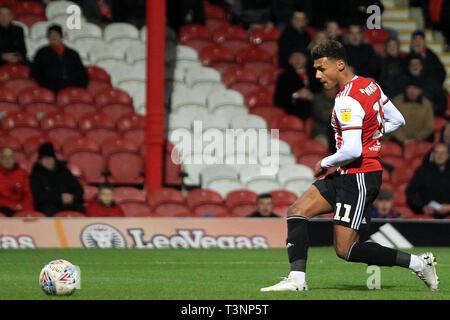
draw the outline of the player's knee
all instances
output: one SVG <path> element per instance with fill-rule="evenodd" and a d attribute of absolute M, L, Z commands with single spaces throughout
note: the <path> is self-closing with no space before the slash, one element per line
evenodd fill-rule
<path fill-rule="evenodd" d="M 342 259 L 346 259 L 349 248 L 349 246 L 345 244 L 341 243 L 337 243 L 333 246 L 335 247 L 335 251 L 337 256 Z"/>

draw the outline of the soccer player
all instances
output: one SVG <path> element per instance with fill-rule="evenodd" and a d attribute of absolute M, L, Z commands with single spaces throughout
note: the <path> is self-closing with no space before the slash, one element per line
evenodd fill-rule
<path fill-rule="evenodd" d="M 382 246 L 374 242 L 359 242 L 359 231 L 369 226 L 372 203 L 378 194 L 382 180 L 382 168 L 379 158 L 383 134 L 392 132 L 405 123 L 403 116 L 383 93 L 381 89 L 374 81 L 353 74 L 346 61 L 345 50 L 340 42 L 329 40 L 314 47 L 311 52 L 317 77 L 323 84 L 326 89 L 337 86 L 341 88 L 336 96 L 331 123 L 335 133 L 337 152 L 323 159 L 316 164 L 314 173 L 317 178 L 324 176 L 330 167 L 339 167 L 334 173 L 314 182 L 312 186 L 289 208 L 287 220 L 288 233 L 286 243 L 291 270 L 288 277 L 273 286 L 262 288 L 261 291 L 303 291 L 308 289 L 305 278 L 308 244 L 308 220 L 318 215 L 334 211 L 334 248 L 339 257 L 350 262 L 361 262 L 369 265 L 388 266 L 398 266 L 411 269 L 432 291 L 437 290 L 439 283 L 435 268 L 435 256 L 429 251 L 418 256 Z"/>

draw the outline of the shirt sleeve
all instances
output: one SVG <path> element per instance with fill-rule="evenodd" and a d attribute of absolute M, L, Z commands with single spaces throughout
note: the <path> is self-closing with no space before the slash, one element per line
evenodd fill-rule
<path fill-rule="evenodd" d="M 384 134 L 390 133 L 396 130 L 401 126 L 405 125 L 405 120 L 403 116 L 400 112 L 394 105 L 389 98 L 385 95 L 380 87 L 379 88 L 381 93 L 381 97 L 383 104 L 382 108 L 384 116 L 383 118 L 384 122 Z"/>
<path fill-rule="evenodd" d="M 335 104 L 334 109 L 335 114 L 342 131 L 354 129 L 362 129 L 365 112 L 361 105 L 358 101 L 353 98 L 348 96 L 343 96 L 345 97 L 340 97 L 335 100 Z"/>
<path fill-rule="evenodd" d="M 342 136 L 343 140 L 343 144 L 339 150 L 334 154 L 325 158 L 321 160 L 321 165 L 323 168 L 327 168 L 335 166 L 343 166 L 353 161 L 361 156 L 362 152 L 362 129 L 351 130 L 343 131 Z"/>

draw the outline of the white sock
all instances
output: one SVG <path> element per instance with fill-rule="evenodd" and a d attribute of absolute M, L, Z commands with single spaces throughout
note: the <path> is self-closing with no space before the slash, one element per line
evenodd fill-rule
<path fill-rule="evenodd" d="M 409 269 L 413 270 L 414 271 L 419 271 L 423 269 L 424 265 L 422 260 L 416 255 L 411 254 L 410 264 L 409 265 Z"/>
<path fill-rule="evenodd" d="M 291 271 L 289 275 L 291 277 L 295 278 L 298 283 L 304 283 L 305 281 L 305 276 L 306 276 L 305 272 L 299 271 Z"/>

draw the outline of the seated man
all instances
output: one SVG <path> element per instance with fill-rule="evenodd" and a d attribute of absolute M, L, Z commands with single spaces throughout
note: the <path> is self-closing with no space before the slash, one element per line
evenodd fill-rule
<path fill-rule="evenodd" d="M 112 186 L 108 185 L 104 185 L 99 188 L 99 192 L 97 197 L 98 199 L 97 201 L 93 201 L 87 205 L 86 216 L 91 217 L 121 217 L 125 216 L 124 212 L 120 207 L 115 204 L 114 199 L 114 190 Z"/>
<path fill-rule="evenodd" d="M 72 86 L 86 88 L 88 81 L 88 75 L 84 66 L 78 53 L 64 45 L 62 41 L 62 28 L 57 25 L 52 25 L 48 28 L 47 37 L 49 41 L 49 46 L 42 47 L 36 54 L 31 69 L 30 76 L 38 82 L 40 86 L 48 88 L 56 93 L 61 89 Z"/>
<path fill-rule="evenodd" d="M 374 218 L 399 218 L 400 214 L 394 211 L 393 208 L 393 193 L 390 191 L 385 189 L 381 189 L 374 203 L 372 214 L 373 219 Z"/>
<path fill-rule="evenodd" d="M 0 65 L 8 63 L 28 63 L 27 58 L 27 52 L 25 43 L 24 38 L 24 33 L 22 28 L 18 26 L 12 24 L 13 18 L 13 14 L 12 10 L 9 6 L 3 5 L 0 8 Z"/>
<path fill-rule="evenodd" d="M 407 200 L 408 204 L 414 212 L 433 216 L 436 218 L 443 218 L 450 214 L 450 174 L 449 147 L 444 143 L 438 142 L 433 149 L 433 161 L 429 163 L 425 163 L 417 169 L 406 190 Z"/>
<path fill-rule="evenodd" d="M 30 181 L 36 210 L 51 216 L 60 211 L 75 211 L 84 212 L 83 201 L 83 189 L 76 178 L 67 167 L 64 162 L 57 160 L 52 143 L 44 143 L 39 148 L 38 152 L 39 156 L 38 161 L 33 167 Z"/>
<path fill-rule="evenodd" d="M 0 212 L 1 212 L 8 216 L 12 216 L 16 212 L 24 210 L 27 211 L 34 211 L 33 204 L 33 200 L 30 188 L 29 179 L 27 172 L 21 168 L 19 168 L 16 162 L 15 153 L 11 148 L 5 147 L 0 150 Z"/>
<path fill-rule="evenodd" d="M 271 195 L 267 193 L 264 194 L 260 194 L 257 199 L 257 203 L 256 204 L 257 210 L 249 215 L 248 217 L 280 217 L 272 212 L 273 206 L 273 200 Z"/>

